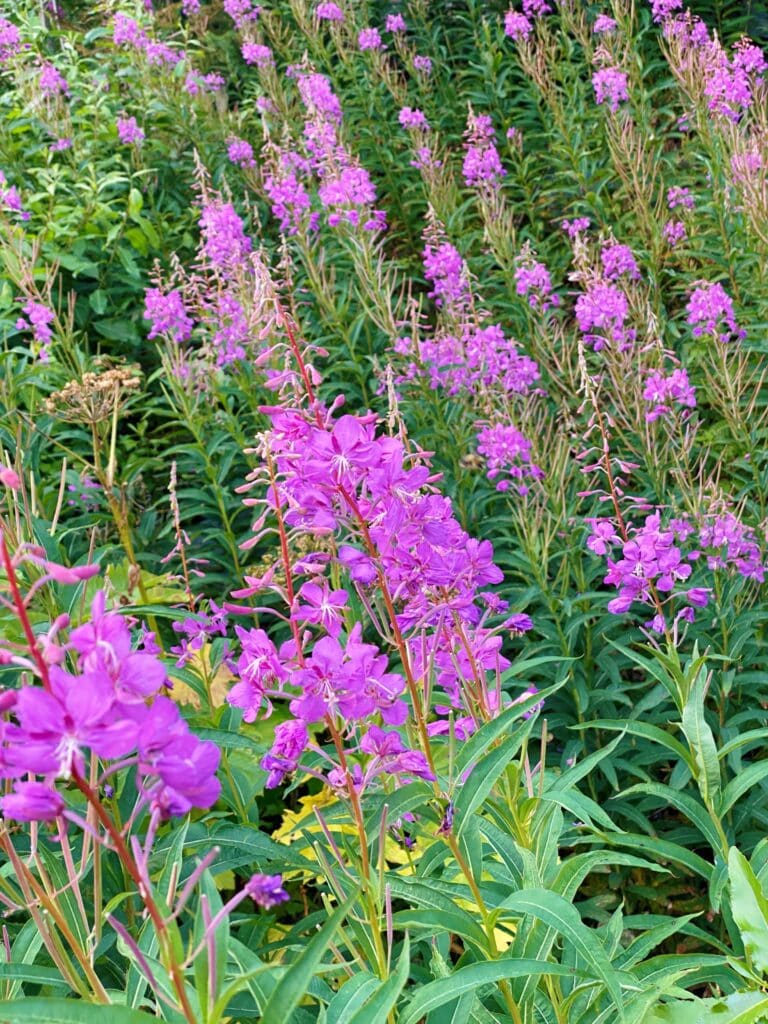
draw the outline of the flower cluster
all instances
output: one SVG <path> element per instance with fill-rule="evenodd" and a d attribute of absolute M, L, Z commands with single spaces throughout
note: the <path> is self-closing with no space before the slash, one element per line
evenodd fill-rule
<path fill-rule="evenodd" d="M 614 344 L 621 351 L 627 349 L 636 338 L 636 331 L 626 326 L 629 309 L 627 295 L 613 284 L 601 280 L 589 285 L 587 291 L 578 297 L 574 308 L 579 328 L 584 334 L 584 341 L 598 352 L 609 344 Z"/>
<path fill-rule="evenodd" d="M 609 280 L 616 280 L 624 275 L 633 280 L 639 280 L 641 275 L 635 259 L 629 247 L 618 243 L 612 243 L 604 245 L 600 253 L 604 276 Z"/>
<path fill-rule="evenodd" d="M 592 82 L 595 94 L 596 104 L 607 104 L 612 113 L 618 112 L 621 103 L 629 99 L 627 74 L 618 67 L 604 67 L 596 71 L 592 78 Z"/>
<path fill-rule="evenodd" d="M 49 358 L 49 347 L 53 339 L 53 332 L 50 326 L 55 319 L 55 314 L 49 307 L 30 298 L 23 307 L 24 317 L 19 317 L 16 323 L 17 330 L 31 330 L 37 349 L 38 358 L 43 362 L 47 362 Z"/>
<path fill-rule="evenodd" d="M 518 493 L 524 495 L 528 492 L 529 486 L 526 480 L 541 480 L 544 475 L 543 471 L 531 461 L 531 442 L 512 424 L 497 423 L 483 428 L 478 435 L 478 453 L 485 458 L 488 479 L 493 480 L 502 476 L 496 486 L 497 491 L 507 491 L 514 482 Z"/>
<path fill-rule="evenodd" d="M 145 137 L 145 133 L 138 124 L 135 117 L 121 118 L 117 119 L 116 124 L 119 141 L 124 144 L 129 145 L 140 145 Z"/>
<path fill-rule="evenodd" d="M 187 312 L 185 306 L 183 296 L 178 290 L 172 290 L 164 294 L 159 288 L 146 289 L 144 317 L 151 322 L 151 328 L 148 336 L 150 340 L 161 335 L 167 335 L 174 341 L 178 343 L 188 341 L 191 336 L 194 326 L 194 322 Z"/>
<path fill-rule="evenodd" d="M 560 302 L 559 296 L 552 293 L 552 285 L 550 273 L 544 264 L 535 260 L 531 257 L 525 257 L 516 269 L 514 275 L 517 294 L 527 298 L 530 307 L 545 310 L 558 306 Z"/>
<path fill-rule="evenodd" d="M 506 13 L 504 21 L 504 28 L 505 34 L 516 42 L 527 40 L 531 35 L 533 30 L 533 26 L 530 20 L 523 14 L 512 9 Z"/>
<path fill-rule="evenodd" d="M 746 331 L 739 327 L 736 321 L 732 300 L 720 283 L 710 283 L 704 282 L 692 292 L 686 306 L 687 314 L 687 322 L 692 328 L 693 337 L 709 335 L 724 343 L 728 343 L 735 340 L 743 340 L 746 336 Z"/>
<path fill-rule="evenodd" d="M 470 187 L 493 191 L 497 190 L 506 172 L 502 165 L 500 157 L 494 141 L 494 131 L 490 116 L 484 115 L 475 115 L 470 113 L 466 134 L 466 149 L 463 164 L 463 175 L 466 184 Z"/>
<path fill-rule="evenodd" d="M 683 411 L 696 407 L 695 389 L 690 383 L 686 370 L 679 367 L 666 376 L 660 371 L 654 371 L 648 377 L 643 393 L 643 398 L 651 407 L 645 417 L 647 422 L 653 422 L 659 418 L 671 415 L 675 405 L 683 407 Z"/>
<path fill-rule="evenodd" d="M 69 621 L 65 615 L 56 621 L 45 636 L 39 653 L 30 662 L 7 645 L 1 652 L 3 658 L 31 670 L 43 685 L 24 685 L 5 702 L 6 720 L 3 725 L 0 752 L 0 770 L 5 778 L 15 779 L 12 793 L 0 800 L 4 817 L 20 821 L 49 820 L 64 813 L 66 805 L 62 791 L 55 787 L 56 780 L 86 780 L 89 756 L 120 767 L 135 766 L 139 805 L 148 805 L 163 816 L 186 814 L 192 807 L 209 808 L 218 798 L 220 786 L 216 776 L 220 753 L 214 743 L 197 740 L 180 715 L 176 704 L 159 692 L 168 682 L 163 663 L 152 655 L 134 650 L 124 617 L 106 610 L 104 593 L 99 591 L 93 601 L 89 620 L 71 630 L 66 645 L 58 637 Z M 84 570 L 63 570 L 69 583 L 94 574 L 95 566 Z M 68 651 L 77 664 L 74 674 L 63 667 Z M 45 563 L 50 578 L 62 577 L 61 568 Z M 115 769 L 107 763 L 102 774 L 103 785 Z M 25 557 L 40 562 L 40 554 L 25 551 Z M 31 782 L 29 775 L 41 777 Z"/>

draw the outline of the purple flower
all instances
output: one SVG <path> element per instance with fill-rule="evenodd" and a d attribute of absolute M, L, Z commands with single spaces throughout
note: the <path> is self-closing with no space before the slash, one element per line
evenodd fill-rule
<path fill-rule="evenodd" d="M 241 49 L 242 56 L 247 64 L 256 66 L 260 68 L 268 67 L 274 65 L 274 60 L 271 49 L 266 45 L 249 42 L 243 42 Z"/>
<path fill-rule="evenodd" d="M 246 631 L 240 627 L 236 627 L 236 632 L 242 646 L 242 652 L 236 665 L 236 674 L 239 681 L 233 686 L 227 697 L 228 704 L 243 710 L 243 718 L 245 722 L 254 722 L 263 704 L 267 706 L 268 711 L 271 707 L 266 691 L 277 686 L 287 678 L 287 672 L 273 643 L 263 629 L 252 629 Z"/>
<path fill-rule="evenodd" d="M 652 406 L 645 418 L 647 422 L 652 422 L 661 417 L 671 414 L 673 403 L 687 408 L 692 408 L 696 407 L 695 388 L 691 386 L 685 369 L 679 368 L 666 377 L 659 371 L 655 371 L 648 377 L 642 398 Z"/>
<path fill-rule="evenodd" d="M 290 720 L 279 724 L 275 728 L 273 744 L 269 752 L 261 761 L 261 768 L 269 773 L 266 783 L 266 788 L 274 788 L 282 783 L 286 777 L 297 769 L 299 760 L 309 741 L 308 729 L 302 720 Z"/>
<path fill-rule="evenodd" d="M 216 777 L 221 754 L 217 746 L 211 741 L 202 741 L 190 733 L 187 725 L 179 716 L 177 706 L 167 698 L 161 696 L 156 699 L 140 724 L 138 745 L 141 788 L 147 799 L 166 817 L 186 814 L 194 807 L 206 810 L 215 803 L 221 791 L 221 785 Z"/>
<path fill-rule="evenodd" d="M 466 265 L 456 248 L 447 241 L 435 247 L 428 244 L 423 252 L 425 278 L 433 285 L 433 290 L 428 294 L 436 300 L 436 305 L 464 303 L 469 295 Z"/>
<path fill-rule="evenodd" d="M 631 250 L 628 246 L 616 243 L 610 243 L 602 247 L 601 254 L 601 260 L 605 276 L 610 280 L 615 280 L 624 275 L 634 280 L 639 280 L 641 275 Z"/>
<path fill-rule="evenodd" d="M 343 625 L 343 609 L 347 608 L 348 594 L 345 589 L 330 590 L 324 579 L 321 584 L 310 582 L 305 583 L 299 592 L 298 597 L 303 603 L 297 605 L 291 614 L 291 618 L 300 622 L 317 624 L 326 630 L 331 637 L 338 637 Z"/>
<path fill-rule="evenodd" d="M 471 187 L 484 187 L 496 191 L 506 173 L 493 140 L 494 132 L 490 117 L 486 115 L 470 115 L 466 134 L 467 143 L 463 166 L 463 175 L 466 184 Z"/>
<path fill-rule="evenodd" d="M 663 231 L 664 238 L 671 247 L 675 247 L 687 238 L 687 233 L 685 225 L 682 221 L 669 221 L 664 224 Z"/>
<path fill-rule="evenodd" d="M 607 103 L 611 112 L 617 113 L 620 103 L 629 99 L 627 74 L 616 67 L 607 67 L 599 70 L 593 75 L 592 80 L 597 104 Z"/>
<path fill-rule="evenodd" d="M 531 443 L 511 424 L 498 423 L 483 428 L 478 435 L 478 454 L 485 457 L 488 480 L 494 480 L 503 473 L 503 477 L 496 486 L 496 490 L 503 491 L 509 489 L 511 481 L 516 481 L 518 493 L 525 494 L 528 490 L 526 479 L 536 480 L 542 479 L 544 475 L 541 469 L 531 462 Z"/>
<path fill-rule="evenodd" d="M 650 0 L 652 11 L 653 20 L 657 23 L 662 21 L 671 16 L 673 12 L 681 9 L 683 5 L 683 0 Z"/>
<path fill-rule="evenodd" d="M 636 336 L 634 329 L 628 329 L 625 325 L 629 310 L 627 296 L 614 285 L 599 281 L 590 285 L 586 293 L 578 297 L 575 307 L 576 316 L 579 328 L 585 335 L 585 342 L 593 346 L 598 352 L 610 342 L 617 344 L 620 350 L 626 349 L 634 340 Z M 596 330 L 603 332 L 599 334 L 592 333 Z"/>
<path fill-rule="evenodd" d="M 343 22 L 345 18 L 344 14 L 340 7 L 335 3 L 328 0 L 328 2 L 322 2 L 318 4 L 315 10 L 316 17 L 320 20 L 335 22 Z"/>
<path fill-rule="evenodd" d="M 429 131 L 429 124 L 424 114 L 420 109 L 416 109 L 406 106 L 401 109 L 399 115 L 398 119 L 401 126 L 408 129 L 418 129 L 424 131 Z"/>
<path fill-rule="evenodd" d="M 753 529 L 740 522 L 731 512 L 711 517 L 700 531 L 699 540 L 703 548 L 708 549 L 707 563 L 710 569 L 735 568 L 738 573 L 744 577 L 762 583 L 765 578 L 765 568 Z"/>
<path fill-rule="evenodd" d="M 387 15 L 385 22 L 385 31 L 393 33 L 399 33 L 407 31 L 407 26 L 404 18 L 400 13 Z"/>
<path fill-rule="evenodd" d="M 42 362 L 47 362 L 49 358 L 49 347 L 53 339 L 53 332 L 50 325 L 55 321 L 55 314 L 50 308 L 30 298 L 23 307 L 23 311 L 27 318 L 20 317 L 16 322 L 16 329 L 21 330 L 31 329 L 35 343 L 39 346 L 38 356 Z"/>
<path fill-rule="evenodd" d="M 5 62 L 21 50 L 21 42 L 19 30 L 13 23 L 0 16 L 0 63 Z"/>
<path fill-rule="evenodd" d="M 243 263 L 252 249 L 251 239 L 244 233 L 243 224 L 231 203 L 214 202 L 204 206 L 200 220 L 200 225 L 203 237 L 203 252 L 214 267 L 224 270 L 229 270 L 235 265 Z"/>
<path fill-rule="evenodd" d="M 177 290 L 173 290 L 164 295 L 159 288 L 146 289 L 144 318 L 150 321 L 152 325 L 148 336 L 150 340 L 160 335 L 166 334 L 177 343 L 187 342 L 191 336 L 194 326 L 194 322 L 187 314 L 182 294 Z"/>
<path fill-rule="evenodd" d="M 668 189 L 666 194 L 667 204 L 670 210 L 674 209 L 679 206 L 689 210 L 694 208 L 695 204 L 694 196 L 692 196 L 689 188 L 677 186 L 673 186 Z"/>
<path fill-rule="evenodd" d="M 18 214 L 22 220 L 28 220 L 31 215 L 23 210 L 20 195 L 16 186 L 9 186 L 4 174 L 0 170 L 0 208 L 5 207 L 6 209 Z"/>
<path fill-rule="evenodd" d="M 65 806 L 63 799 L 58 792 L 45 783 L 30 781 L 25 782 L 17 781 L 14 785 L 13 792 L 0 798 L 0 808 L 5 819 L 22 822 L 51 821 L 63 813 Z"/>
<path fill-rule="evenodd" d="M 253 0 L 224 0 L 224 10 L 234 22 L 237 27 L 241 29 L 247 26 L 249 22 L 257 20 L 261 12 L 261 7 L 254 3 Z"/>
<path fill-rule="evenodd" d="M 615 527 L 612 521 L 608 519 L 589 519 L 588 522 L 591 528 L 591 533 L 587 541 L 587 547 L 596 554 L 601 555 L 605 555 L 609 549 L 620 542 L 620 537 L 616 532 Z"/>
<path fill-rule="evenodd" d="M 533 629 L 534 625 L 533 620 L 527 614 L 521 613 L 516 613 L 506 619 L 504 623 L 505 628 L 509 629 L 513 634 L 521 635 Z"/>
<path fill-rule="evenodd" d="M 746 331 L 740 328 L 736 321 L 732 301 L 720 283 L 708 283 L 704 282 L 693 291 L 686 306 L 687 314 L 687 322 L 692 328 L 693 337 L 699 337 L 704 334 L 718 338 L 721 342 L 726 343 L 736 340 L 743 340 L 746 336 Z"/>
<path fill-rule="evenodd" d="M 282 880 L 281 875 L 274 875 L 254 874 L 245 885 L 245 891 L 262 909 L 269 909 L 291 899 L 289 895 L 282 886 Z"/>
<path fill-rule="evenodd" d="M 571 239 L 578 237 L 581 232 L 588 230 L 590 223 L 589 218 L 583 217 L 572 220 L 564 220 L 561 225 L 562 229 L 568 234 Z"/>
<path fill-rule="evenodd" d="M 143 46 L 146 41 L 146 34 L 135 20 L 122 13 L 117 12 L 114 19 L 113 41 L 116 46 L 129 45 L 136 47 Z"/>
<path fill-rule="evenodd" d="M 414 70 L 427 76 L 431 75 L 432 67 L 432 61 L 428 56 L 420 55 L 415 55 L 413 59 L 413 64 Z"/>
<path fill-rule="evenodd" d="M 234 137 L 228 141 L 228 157 L 231 162 L 242 168 L 251 168 L 257 166 L 254 158 L 252 146 L 245 140 Z"/>
<path fill-rule="evenodd" d="M 377 51 L 383 48 L 383 43 L 378 29 L 372 27 L 368 27 L 361 30 L 358 35 L 358 46 L 361 51 L 373 50 Z"/>
<path fill-rule="evenodd" d="M 145 137 L 145 133 L 139 126 L 135 117 L 130 117 L 126 118 L 117 118 L 116 125 L 120 142 L 130 145 L 140 145 Z"/>
<path fill-rule="evenodd" d="M 549 272 L 545 265 L 532 259 L 528 259 L 517 267 L 514 274 L 517 294 L 528 298 L 529 305 L 533 308 L 540 308 L 545 311 L 550 308 L 559 305 L 559 297 L 552 294 L 552 284 Z"/>
<path fill-rule="evenodd" d="M 38 80 L 38 85 L 41 91 L 50 96 L 65 95 L 69 93 L 69 87 L 67 82 L 53 64 L 44 64 L 41 69 Z"/>
<path fill-rule="evenodd" d="M 596 19 L 593 26 L 593 32 L 597 35 L 605 35 L 613 33 L 617 27 L 617 21 L 606 14 L 600 14 Z"/>
<path fill-rule="evenodd" d="M 505 35 L 511 38 L 516 42 L 528 39 L 533 31 L 533 26 L 530 20 L 523 14 L 510 9 L 505 15 L 504 26 Z"/>

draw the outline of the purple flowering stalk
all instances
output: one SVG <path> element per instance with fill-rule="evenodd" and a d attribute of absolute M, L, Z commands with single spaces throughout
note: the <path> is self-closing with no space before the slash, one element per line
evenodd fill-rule
<path fill-rule="evenodd" d="M 86 844 L 96 841 L 107 855 L 115 855 L 136 890 L 157 937 L 160 961 L 168 972 L 177 1003 L 173 1008 L 192 1024 L 198 1019 L 188 995 L 185 973 L 200 951 L 185 955 L 175 921 L 196 882 L 215 856 L 214 850 L 192 874 L 176 903 L 169 898 L 169 912 L 155 896 L 147 864 L 159 824 L 165 819 L 186 814 L 193 807 L 207 809 L 217 801 L 221 787 L 216 776 L 220 752 L 213 742 L 197 740 L 181 717 L 176 704 L 159 692 L 168 684 L 165 667 L 155 654 L 133 648 L 125 618 L 107 610 L 102 590 L 93 599 L 90 618 L 71 629 L 68 614 L 60 615 L 45 633 L 33 632 L 28 603 L 50 580 L 65 585 L 85 582 L 99 573 L 96 564 L 70 568 L 48 560 L 41 548 L 25 543 L 11 556 L 4 529 L 0 529 L 0 554 L 7 590 L 0 603 L 17 618 L 26 644 L 5 640 L 0 645 L 0 663 L 20 669 L 20 687 L 0 693 L 0 774 L 13 785 L 0 800 L 5 825 L 50 822 L 57 828 L 66 870 L 84 915 L 77 869 L 73 861 L 67 831 L 71 826 L 84 831 Z M 49 917 L 40 919 L 42 939 L 66 979 L 72 974 L 52 932 L 53 924 L 60 930 L 98 999 L 109 1001 L 84 951 L 74 938 L 54 896 L 43 895 L 29 866 L 17 856 L 8 831 L 3 829 L 0 840 L 11 861 L 31 915 L 37 920 L 39 898 Z M 247 895 L 267 909 L 288 898 L 278 876 L 255 875 L 207 927 L 206 935 Z M 115 775 L 129 768 L 136 770 L 136 803 L 125 824 L 117 824 L 100 794 L 110 792 Z M 170 1000 L 161 990 L 128 929 L 112 915 L 108 918 L 127 944 L 158 998 Z M 77 789 L 88 805 L 87 821 L 68 802 L 71 789 Z M 18 571 L 27 566 L 38 576 L 24 594 Z M 148 816 L 143 842 L 135 833 L 136 824 Z M 73 987 L 81 992 L 82 984 L 73 977 Z"/>

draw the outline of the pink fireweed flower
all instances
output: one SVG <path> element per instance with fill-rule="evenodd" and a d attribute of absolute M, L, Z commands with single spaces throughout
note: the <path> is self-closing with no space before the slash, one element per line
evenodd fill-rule
<path fill-rule="evenodd" d="M 21 220 L 28 220 L 30 216 L 28 212 L 23 210 L 21 197 L 16 186 L 9 186 L 4 174 L 0 170 L 0 209 L 4 208 L 18 215 Z"/>
<path fill-rule="evenodd" d="M 199 13 L 201 7 L 200 0 L 182 0 L 181 8 L 183 13 L 187 18 L 195 14 Z"/>
<path fill-rule="evenodd" d="M 592 81 L 597 105 L 607 103 L 612 114 L 618 112 L 619 105 L 629 99 L 627 74 L 616 67 L 601 68 L 593 74 Z"/>
<path fill-rule="evenodd" d="M 0 484 L 13 490 L 17 490 L 21 488 L 21 480 L 17 473 L 11 467 L 0 465 Z"/>
<path fill-rule="evenodd" d="M 135 47 L 139 47 L 143 46 L 147 39 L 146 34 L 135 20 L 122 13 L 118 12 L 115 16 L 113 30 L 113 41 L 116 46 L 130 45 Z"/>
<path fill-rule="evenodd" d="M 254 874 L 245 886 L 245 892 L 263 909 L 267 910 L 289 900 L 290 896 L 282 886 L 282 879 L 279 874 L 274 875 Z"/>
<path fill-rule="evenodd" d="M 145 137 L 145 133 L 139 126 L 135 117 L 121 118 L 117 119 L 116 124 L 119 141 L 124 144 L 129 145 L 140 145 Z"/>
<path fill-rule="evenodd" d="M 18 53 L 22 47 L 20 35 L 18 28 L 12 23 L 3 17 L 0 17 L 0 63 L 7 61 Z"/>
<path fill-rule="evenodd" d="M 216 353 L 216 363 L 220 368 L 242 360 L 246 354 L 246 347 L 250 338 L 250 328 L 244 308 L 234 295 L 226 292 L 217 296 L 214 306 L 214 314 L 211 322 L 214 332 L 212 340 Z"/>
<path fill-rule="evenodd" d="M 743 340 L 746 336 L 746 331 L 740 328 L 736 322 L 732 300 L 720 283 L 708 283 L 704 282 L 693 291 L 686 306 L 688 314 L 687 322 L 692 328 L 692 333 L 695 338 L 706 334 L 718 338 L 721 342 L 726 343 L 736 340 Z"/>
<path fill-rule="evenodd" d="M 608 519 L 588 519 L 587 522 L 590 526 L 591 532 L 587 540 L 587 546 L 594 554 L 604 555 L 613 547 L 621 542 L 621 538 L 617 533 L 613 522 Z"/>
<path fill-rule="evenodd" d="M 173 290 L 165 294 L 158 288 L 146 289 L 144 318 L 150 321 L 152 326 L 148 335 L 149 340 L 164 334 L 169 336 L 174 342 L 181 343 L 188 341 L 191 336 L 194 325 L 194 321 L 187 313 L 181 291 Z"/>
<path fill-rule="evenodd" d="M 38 80 L 38 85 L 41 91 L 50 96 L 65 95 L 69 93 L 69 87 L 67 82 L 53 64 L 44 64 L 41 69 Z"/>
<path fill-rule="evenodd" d="M 669 221 L 664 224 L 663 231 L 663 235 L 668 244 L 673 248 L 679 244 L 687 238 L 687 233 L 685 225 L 682 221 Z"/>
<path fill-rule="evenodd" d="M 64 800 L 58 792 L 47 784 L 33 781 L 23 782 L 18 781 L 14 784 L 13 791 L 0 799 L 0 808 L 4 819 L 20 822 L 40 822 L 51 821 L 63 814 L 65 807 Z"/>
<path fill-rule="evenodd" d="M 541 480 L 544 476 L 543 471 L 531 461 L 531 443 L 511 424 L 498 423 L 483 428 L 478 435 L 477 453 L 485 458 L 488 478 L 491 482 L 503 474 L 502 478 L 496 485 L 497 491 L 507 491 L 514 482 L 518 492 L 524 496 L 529 490 L 527 480 Z"/>
<path fill-rule="evenodd" d="M 398 120 L 401 126 L 408 129 L 418 129 L 424 131 L 429 131 L 430 126 L 425 115 L 420 109 L 415 109 L 407 106 L 402 108 L 399 114 Z"/>
<path fill-rule="evenodd" d="M 265 784 L 266 788 L 273 788 L 281 784 L 287 776 L 296 771 L 300 759 L 309 742 L 309 734 L 305 722 L 300 720 L 291 720 L 278 724 L 275 729 L 273 743 L 270 750 L 261 761 L 261 768 L 269 773 Z"/>
<path fill-rule="evenodd" d="M 247 141 L 233 136 L 228 142 L 228 157 L 231 162 L 244 169 L 256 167 L 256 163 L 254 158 L 252 146 Z"/>
<path fill-rule="evenodd" d="M 504 24 L 505 35 L 511 38 L 516 42 L 525 41 L 531 36 L 533 30 L 533 26 L 530 20 L 523 14 L 510 9 L 505 15 Z"/>
<path fill-rule="evenodd" d="M 298 77 L 297 84 L 302 101 L 310 114 L 316 114 L 340 124 L 342 118 L 342 113 L 340 101 L 333 91 L 330 82 L 325 76 L 315 72 L 307 74 L 303 74 Z"/>
<path fill-rule="evenodd" d="M 27 318 L 21 317 L 16 321 L 16 329 L 21 330 L 31 330 L 35 342 L 38 347 L 38 356 L 42 362 L 47 362 L 49 358 L 49 347 L 53 339 L 53 332 L 50 325 L 55 321 L 55 313 L 47 306 L 29 298 L 23 307 L 23 311 Z"/>
<path fill-rule="evenodd" d="M 590 219 L 585 217 L 569 220 L 563 220 L 561 224 L 562 229 L 566 232 L 571 239 L 575 239 L 583 232 L 589 229 L 590 225 Z"/>
<path fill-rule="evenodd" d="M 529 18 L 534 18 L 541 17 L 552 12 L 552 7 L 547 0 L 522 0 L 522 6 L 524 15 Z"/>
<path fill-rule="evenodd" d="M 341 8 L 334 2 L 323 2 L 318 4 L 315 10 L 315 15 L 319 20 L 339 23 L 345 21 L 345 15 Z"/>
<path fill-rule="evenodd" d="M 616 243 L 610 243 L 603 246 L 601 253 L 601 260 L 605 277 L 610 280 L 616 280 L 624 274 L 634 281 L 640 279 L 640 272 L 631 250 L 628 246 Z"/>
<path fill-rule="evenodd" d="M 273 172 L 267 175 L 264 181 L 265 192 L 270 200 L 272 213 L 279 221 L 280 230 L 292 235 L 307 226 L 311 229 L 317 226 L 318 214 L 310 214 L 311 198 L 299 176 L 299 170 L 302 165 L 302 159 L 297 153 L 281 153 Z"/>
<path fill-rule="evenodd" d="M 620 351 L 626 349 L 636 338 L 636 330 L 625 327 L 629 309 L 627 297 L 621 290 L 612 284 L 599 281 L 590 285 L 586 293 L 578 297 L 575 307 L 576 316 L 579 328 L 584 334 L 584 341 L 593 347 L 595 351 L 600 351 L 609 343 L 615 343 Z M 596 330 L 602 333 L 596 334 Z"/>
<path fill-rule="evenodd" d="M 597 35 L 605 35 L 613 33 L 617 27 L 617 22 L 609 16 L 601 13 L 596 19 L 593 25 L 593 33 Z"/>
<path fill-rule="evenodd" d="M 330 636 L 337 638 L 343 627 L 343 613 L 348 603 L 348 593 L 345 589 L 330 590 L 326 582 L 319 583 L 308 582 L 303 585 L 297 596 L 300 602 L 290 615 L 292 619 L 299 622 L 316 624 L 325 629 Z"/>
<path fill-rule="evenodd" d="M 261 7 L 253 2 L 253 0 L 224 0 L 224 10 L 234 22 L 237 27 L 241 29 L 247 26 L 249 23 L 257 20 L 261 12 Z"/>
<path fill-rule="evenodd" d="M 225 270 L 244 262 L 252 248 L 252 241 L 244 232 L 243 223 L 230 203 L 212 202 L 204 207 L 199 221 L 203 238 L 203 252 L 213 266 Z"/>
<path fill-rule="evenodd" d="M 375 51 L 381 50 L 383 46 L 382 38 L 378 29 L 372 27 L 368 27 L 361 30 L 358 35 L 358 46 L 361 51 L 366 51 L 370 50 Z"/>
<path fill-rule="evenodd" d="M 149 39 L 145 39 L 141 44 L 145 54 L 147 61 L 150 66 L 162 68 L 163 67 L 174 68 L 185 59 L 183 51 L 178 52 L 168 45 L 160 41 Z"/>
<path fill-rule="evenodd" d="M 274 65 L 274 58 L 271 50 L 268 46 L 251 42 L 244 42 L 241 47 L 241 53 L 246 63 L 261 68 L 268 67 Z"/>
<path fill-rule="evenodd" d="M 367 170 L 357 165 L 351 165 L 343 168 L 337 176 L 324 180 L 317 193 L 322 204 L 331 211 L 328 221 L 331 226 L 335 226 L 344 220 L 356 227 L 362 220 L 362 225 L 365 230 L 382 230 L 386 225 L 385 215 L 383 211 L 367 210 L 376 200 L 376 191 Z"/>
<path fill-rule="evenodd" d="M 683 0 L 650 0 L 651 4 L 653 21 L 658 23 L 668 18 L 676 11 L 680 10 L 683 6 Z"/>
<path fill-rule="evenodd" d="M 413 64 L 414 70 L 426 76 L 430 76 L 432 69 L 432 60 L 428 56 L 420 55 L 415 55 L 413 59 Z"/>
<path fill-rule="evenodd" d="M 493 140 L 494 132 L 490 117 L 486 115 L 470 115 L 466 133 L 466 149 L 463 165 L 463 174 L 465 182 L 469 187 L 484 188 L 496 191 L 506 173 Z"/>
<path fill-rule="evenodd" d="M 72 148 L 73 144 L 73 139 L 70 137 L 63 137 L 55 140 L 49 147 L 49 151 L 53 153 L 66 151 Z"/>
<path fill-rule="evenodd" d="M 407 31 L 407 26 L 404 18 L 400 13 L 387 15 L 385 22 L 385 31 L 393 33 L 401 33 Z"/>
<path fill-rule="evenodd" d="M 695 388 L 690 384 L 686 369 L 678 368 L 666 377 L 661 371 L 654 371 L 649 377 L 643 392 L 643 398 L 651 407 L 645 416 L 646 422 L 653 422 L 661 417 L 667 416 L 672 413 L 674 404 L 687 408 L 692 408 L 696 407 Z"/>
<path fill-rule="evenodd" d="M 550 273 L 543 263 L 530 259 L 518 266 L 514 274 L 517 294 L 528 298 L 528 302 L 531 307 L 545 310 L 559 305 L 559 296 L 552 294 L 552 285 Z"/>
<path fill-rule="evenodd" d="M 765 578 L 765 568 L 754 530 L 739 521 L 731 512 L 711 517 L 706 521 L 699 534 L 699 541 L 702 547 L 708 550 L 707 561 L 709 569 L 735 569 L 742 577 L 762 583 Z"/>
<path fill-rule="evenodd" d="M 695 200 L 688 187 L 673 186 L 668 189 L 666 195 L 668 209 L 672 210 L 679 206 L 689 210 L 693 209 L 695 205 Z"/>
<path fill-rule="evenodd" d="M 456 248 L 450 242 L 445 242 L 435 247 L 428 244 L 422 253 L 425 277 L 434 286 L 429 296 L 434 298 L 437 306 L 445 304 L 453 305 L 462 303 L 468 299 L 469 291 L 467 278 L 468 272 L 464 261 Z"/>
<path fill-rule="evenodd" d="M 255 721 L 263 705 L 268 713 L 273 709 L 269 697 L 269 692 L 279 687 L 288 677 L 288 671 L 274 645 L 263 629 L 251 629 L 247 631 L 236 625 L 235 630 L 240 643 L 242 652 L 238 659 L 235 672 L 238 681 L 228 693 L 227 702 L 234 707 L 243 710 L 243 720 L 249 723 Z"/>

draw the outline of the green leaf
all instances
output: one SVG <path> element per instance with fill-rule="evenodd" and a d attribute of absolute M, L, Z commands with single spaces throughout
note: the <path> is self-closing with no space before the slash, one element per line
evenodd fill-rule
<path fill-rule="evenodd" d="M 157 1021 L 157 1017 L 127 1007 L 111 1004 L 107 1006 L 66 999 L 28 998 L 4 1003 L 0 1008 L 0 1019 L 3 1024 L 108 1024 L 147 1024 L 151 1021 Z"/>
<path fill-rule="evenodd" d="M 459 793 L 455 801 L 455 834 L 458 839 L 469 823 L 474 812 L 483 802 L 495 785 L 500 775 L 511 761 L 532 729 L 533 718 L 525 722 L 497 747 L 493 749 L 475 764 L 468 779 L 460 786 Z"/>
<path fill-rule="evenodd" d="M 714 736 L 705 718 L 706 667 L 702 664 L 698 671 L 682 713 L 682 725 L 684 733 L 694 755 L 696 770 L 696 779 L 706 807 L 713 807 L 719 796 L 721 784 L 720 766 Z"/>
<path fill-rule="evenodd" d="M 395 971 L 381 986 L 372 998 L 356 1013 L 349 1020 L 349 1024 L 380 1024 L 387 1019 L 389 1013 L 395 1005 L 400 994 L 408 978 L 410 969 L 410 944 L 407 934 L 403 944 L 403 949 Z"/>
<path fill-rule="evenodd" d="M 583 923 L 577 910 L 572 904 L 557 894 L 545 889 L 529 889 L 516 894 L 504 901 L 503 907 L 515 914 L 533 916 L 558 932 L 569 941 L 581 957 L 590 965 L 609 991 L 623 1020 L 622 1006 L 623 1002 L 618 974 L 611 965 L 598 936 Z"/>
<path fill-rule="evenodd" d="M 641 1024 L 756 1024 L 767 1019 L 768 1011 L 768 1000 L 762 992 L 739 992 L 730 995 L 723 999 L 700 999 L 671 1001 L 653 1009 L 643 1017 Z"/>
<path fill-rule="evenodd" d="M 441 978 L 427 984 L 418 990 L 401 1015 L 398 1024 L 416 1024 L 426 1014 L 438 1007 L 458 999 L 466 993 L 474 993 L 479 987 L 514 978 L 537 976 L 561 976 L 575 978 L 579 973 L 573 969 L 551 962 L 509 957 L 493 961 L 486 961 L 459 968 L 446 978 Z"/>
<path fill-rule="evenodd" d="M 263 1021 L 287 1024 L 295 1010 L 305 995 L 327 948 L 333 939 L 336 932 L 357 898 L 356 894 L 337 909 L 317 934 L 312 937 L 297 960 L 290 965 L 271 995 L 263 1011 Z"/>
<path fill-rule="evenodd" d="M 768 968 L 768 901 L 756 876 L 743 854 L 734 847 L 729 852 L 728 865 L 731 896 L 731 912 L 741 935 L 747 957 L 755 969 L 764 974 Z"/>

